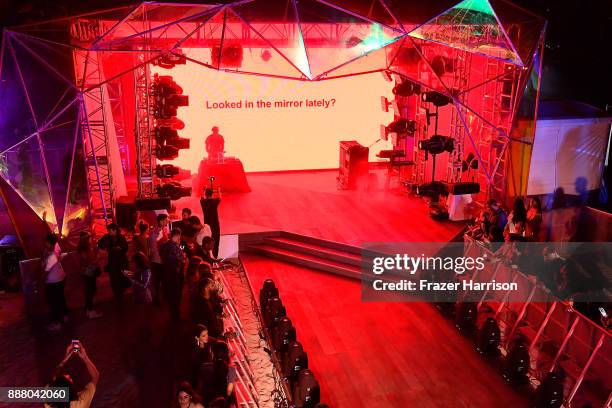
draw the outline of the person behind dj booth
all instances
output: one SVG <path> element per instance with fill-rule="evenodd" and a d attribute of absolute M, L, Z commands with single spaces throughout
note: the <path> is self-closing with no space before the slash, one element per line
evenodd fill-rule
<path fill-rule="evenodd" d="M 220 233 L 220 224 L 219 220 L 218 209 L 221 199 L 221 194 L 220 189 L 217 196 L 215 197 L 212 189 L 206 187 L 204 197 L 200 201 L 202 207 L 204 218 L 204 223 L 210 226 L 212 237 L 214 241 L 213 254 L 215 258 L 218 256 Z"/>
<path fill-rule="evenodd" d="M 206 151 L 209 159 L 215 160 L 222 156 L 224 152 L 224 140 L 223 136 L 219 132 L 219 128 L 215 125 L 211 130 L 212 132 L 205 140 Z"/>

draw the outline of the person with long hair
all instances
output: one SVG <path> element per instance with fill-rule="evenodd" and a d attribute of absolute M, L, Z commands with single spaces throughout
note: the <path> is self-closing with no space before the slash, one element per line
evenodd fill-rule
<path fill-rule="evenodd" d="M 65 297 L 65 289 L 66 275 L 60 262 L 61 254 L 57 236 L 50 232 L 45 239 L 43 255 L 41 259 L 42 267 L 43 271 L 42 276 L 45 286 L 45 295 L 49 310 L 50 322 L 46 329 L 52 331 L 57 331 L 61 329 L 61 321 L 67 321 L 67 309 Z"/>
<path fill-rule="evenodd" d="M 200 402 L 200 398 L 188 382 L 181 382 L 177 388 L 175 400 L 173 407 L 178 408 L 205 408 Z"/>
<path fill-rule="evenodd" d="M 519 198 L 516 198 L 513 205 L 513 208 L 510 214 L 509 214 L 507 223 L 504 229 L 504 235 L 507 241 L 519 240 L 523 239 L 524 232 L 527 219 L 527 211 L 525 207 L 523 199 Z"/>
<path fill-rule="evenodd" d="M 143 304 L 147 304 L 152 302 L 151 283 L 151 272 L 149 260 L 143 252 L 137 252 L 131 256 L 132 265 L 129 272 L 126 273 L 127 278 L 131 280 L 134 295 L 136 303 Z"/>
<path fill-rule="evenodd" d="M 540 233 L 543 220 L 542 211 L 541 200 L 537 197 L 532 197 L 529 204 L 529 208 L 527 211 L 526 219 L 525 236 L 528 240 L 533 241 L 538 241 Z"/>
<path fill-rule="evenodd" d="M 92 235 L 88 232 L 84 231 L 80 233 L 79 241 L 77 245 L 77 251 L 81 274 L 84 283 L 85 297 L 85 308 L 87 318 L 92 319 L 101 317 L 102 313 L 96 311 L 93 304 L 95 295 L 97 290 L 97 278 L 101 273 L 101 269 L 99 265 L 98 252 L 96 247 L 92 242 Z"/>
<path fill-rule="evenodd" d="M 190 315 L 191 319 L 194 324 L 202 324 L 207 327 L 211 336 L 218 338 L 223 336 L 224 327 L 222 318 L 223 308 L 222 304 L 215 291 L 215 282 L 211 279 L 202 279 L 198 284 L 197 290 L 192 293 L 190 300 Z"/>

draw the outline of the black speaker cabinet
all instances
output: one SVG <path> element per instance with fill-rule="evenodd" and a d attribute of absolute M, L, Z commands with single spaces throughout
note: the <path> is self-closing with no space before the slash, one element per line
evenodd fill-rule
<path fill-rule="evenodd" d="M 125 197 L 119 197 L 116 202 L 116 222 L 119 227 L 131 230 L 135 227 L 137 219 L 137 214 L 136 205 L 133 198 Z"/>

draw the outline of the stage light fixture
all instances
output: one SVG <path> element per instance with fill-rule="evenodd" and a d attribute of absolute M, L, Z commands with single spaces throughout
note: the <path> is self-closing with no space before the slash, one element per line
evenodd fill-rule
<path fill-rule="evenodd" d="M 472 170 L 477 170 L 479 166 L 479 162 L 475 156 L 471 151 L 467 156 L 465 160 L 462 161 L 461 166 L 461 170 L 463 174 L 467 171 Z"/>
<path fill-rule="evenodd" d="M 157 194 L 161 197 L 167 197 L 173 200 L 177 200 L 181 198 L 190 196 L 192 191 L 191 187 L 183 187 L 180 183 L 176 182 L 169 182 L 157 187 Z"/>
<path fill-rule="evenodd" d="M 419 84 L 406 80 L 401 83 L 396 85 L 392 91 L 394 95 L 403 97 L 407 97 L 411 96 L 415 94 L 421 94 L 421 87 Z"/>
<path fill-rule="evenodd" d="M 386 129 L 388 133 L 398 133 L 396 134 L 414 133 L 416 130 L 416 121 L 412 120 L 404 119 L 399 119 L 394 121 L 387 125 Z"/>
<path fill-rule="evenodd" d="M 172 160 L 177 158 L 180 150 L 173 146 L 157 146 L 154 153 L 156 157 L 160 160 Z"/>
<path fill-rule="evenodd" d="M 442 76 L 447 73 L 450 73 L 454 72 L 454 59 L 439 55 L 435 55 L 432 59 L 430 64 L 432 69 L 438 76 Z"/>
<path fill-rule="evenodd" d="M 162 178 L 171 178 L 178 175 L 181 169 L 176 166 L 169 164 L 165 164 L 163 165 L 157 165 L 155 171 L 157 177 Z"/>
<path fill-rule="evenodd" d="M 222 49 L 219 47 L 213 47 L 212 52 L 211 58 L 213 66 L 223 68 L 240 68 L 242 64 L 243 58 L 243 47 L 239 44 L 234 44 L 230 45 L 224 45 Z"/>
<path fill-rule="evenodd" d="M 264 62 L 268 62 L 272 58 L 272 54 L 270 50 L 268 49 L 264 49 L 261 54 L 261 58 Z"/>
<path fill-rule="evenodd" d="M 153 65 L 159 66 L 166 69 L 170 69 L 175 67 L 177 65 L 185 65 L 187 61 L 186 57 L 182 53 L 180 49 L 176 50 L 172 53 L 167 54 L 163 56 L 152 62 Z"/>
<path fill-rule="evenodd" d="M 153 115 L 156 119 L 166 120 L 170 120 L 177 115 L 177 109 L 181 106 L 188 106 L 189 102 L 189 99 L 187 95 L 183 95 L 183 89 L 177 84 L 173 80 L 171 76 L 161 76 L 157 74 L 154 77 L 154 81 L 151 87 L 151 92 L 155 99 Z"/>
<path fill-rule="evenodd" d="M 345 44 L 346 48 L 353 48 L 361 44 L 362 44 L 363 40 L 360 38 L 355 36 L 351 36 L 350 38 L 346 40 Z"/>
<path fill-rule="evenodd" d="M 444 152 L 452 152 L 455 147 L 455 142 L 453 138 L 447 136 L 435 135 L 429 139 L 418 141 L 418 147 L 420 150 L 424 150 L 428 153 L 434 155 L 440 154 Z"/>
<path fill-rule="evenodd" d="M 435 91 L 429 91 L 421 94 L 422 101 L 431 103 L 437 107 L 442 107 L 447 105 L 451 102 L 451 98 L 440 93 Z"/>

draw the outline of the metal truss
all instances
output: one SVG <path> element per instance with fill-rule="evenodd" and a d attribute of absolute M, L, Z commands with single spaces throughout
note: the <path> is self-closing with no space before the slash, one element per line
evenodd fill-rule
<path fill-rule="evenodd" d="M 155 140 L 153 134 L 153 120 L 151 114 L 150 75 L 149 64 L 144 63 L 146 58 L 145 54 L 139 54 L 134 57 L 138 59 L 138 66 L 134 71 L 134 77 L 136 101 L 136 128 L 137 172 L 138 194 L 139 198 L 149 198 L 155 196 L 155 158 L 153 154 L 155 146 Z"/>
<path fill-rule="evenodd" d="M 85 165 L 88 183 L 89 202 L 94 232 L 102 232 L 107 224 L 112 220 L 114 212 L 114 190 L 109 147 L 107 140 L 107 114 L 106 110 L 110 108 L 106 85 L 94 86 L 104 80 L 97 54 L 93 52 L 74 51 L 74 55 L 76 74 L 76 78 L 82 78 L 82 88 L 90 90 L 79 93 L 81 114 L 80 124 L 85 158 Z"/>

